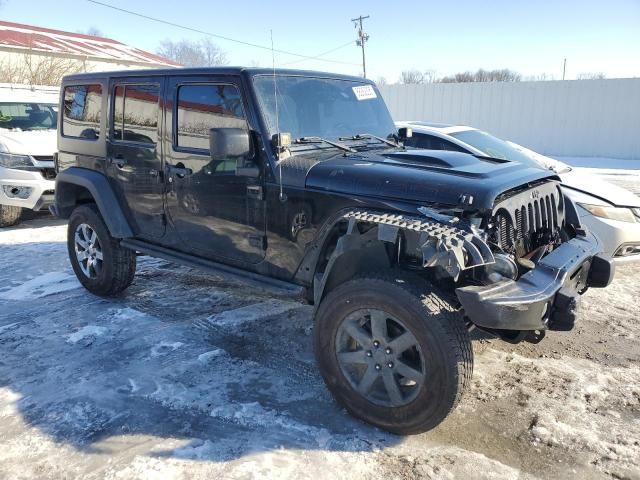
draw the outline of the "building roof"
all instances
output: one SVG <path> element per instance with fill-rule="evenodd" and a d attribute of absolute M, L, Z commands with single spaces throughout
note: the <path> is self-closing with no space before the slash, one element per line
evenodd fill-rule
<path fill-rule="evenodd" d="M 112 39 L 62 31 L 9 22 L 0 21 L 0 49 L 21 50 L 30 50 L 40 53 L 51 53 L 88 58 L 95 61 L 105 61 L 117 63 L 131 63 L 139 65 L 155 65 L 176 67 L 180 65 L 170 60 L 134 47 L 122 43 Z"/>

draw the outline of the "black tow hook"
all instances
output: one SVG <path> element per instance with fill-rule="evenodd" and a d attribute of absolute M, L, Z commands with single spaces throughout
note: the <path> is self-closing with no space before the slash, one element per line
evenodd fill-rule
<path fill-rule="evenodd" d="M 612 282 L 615 272 L 615 263 L 607 258 L 603 254 L 595 255 L 592 260 L 588 278 L 588 286 L 595 288 L 605 288 Z"/>
<path fill-rule="evenodd" d="M 549 329 L 557 331 L 569 331 L 574 328 L 581 297 L 577 291 L 568 287 L 562 287 L 556 295 L 549 324 Z"/>

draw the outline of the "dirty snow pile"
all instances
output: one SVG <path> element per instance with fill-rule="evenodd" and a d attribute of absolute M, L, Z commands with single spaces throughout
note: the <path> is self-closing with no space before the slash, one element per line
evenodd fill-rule
<path fill-rule="evenodd" d="M 566 357 L 559 359 L 541 358 L 531 359 L 515 354 L 489 350 L 478 357 L 474 377 L 474 387 L 486 401 L 502 398 L 510 399 L 522 408 L 534 413 L 529 429 L 529 438 L 534 448 L 542 444 L 581 453 L 585 461 L 603 471 L 615 471 L 620 465 L 625 470 L 640 472 L 640 418 L 638 414 L 640 403 L 640 368 L 636 365 L 628 367 L 605 367 L 591 361 Z"/>

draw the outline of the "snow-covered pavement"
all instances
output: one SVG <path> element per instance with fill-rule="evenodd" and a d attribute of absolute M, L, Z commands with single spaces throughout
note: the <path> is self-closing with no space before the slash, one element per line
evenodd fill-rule
<path fill-rule="evenodd" d="M 578 328 L 571 333 L 550 333 L 541 344 L 515 346 L 477 335 L 474 340 L 476 363 L 473 387 L 456 412 L 434 432 L 403 439 L 361 424 L 335 405 L 316 370 L 311 347 L 312 308 L 160 260 L 141 257 L 135 282 L 123 295 L 113 299 L 96 298 L 80 287 L 67 262 L 65 224 L 44 216 L 0 233 L 0 478 L 159 478 L 230 478 L 492 478 L 640 478 L 640 326 L 637 320 L 640 266 L 624 266 L 611 289 L 587 292 Z"/>

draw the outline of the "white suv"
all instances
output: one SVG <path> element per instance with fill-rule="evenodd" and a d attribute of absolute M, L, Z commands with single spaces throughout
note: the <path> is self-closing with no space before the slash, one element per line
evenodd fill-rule
<path fill-rule="evenodd" d="M 32 87 L 0 84 L 0 227 L 10 226 L 19 222 L 23 209 L 39 210 L 48 207 L 54 200 L 55 173 L 53 157 L 56 150 L 56 136 L 59 90 L 55 87 Z"/>

